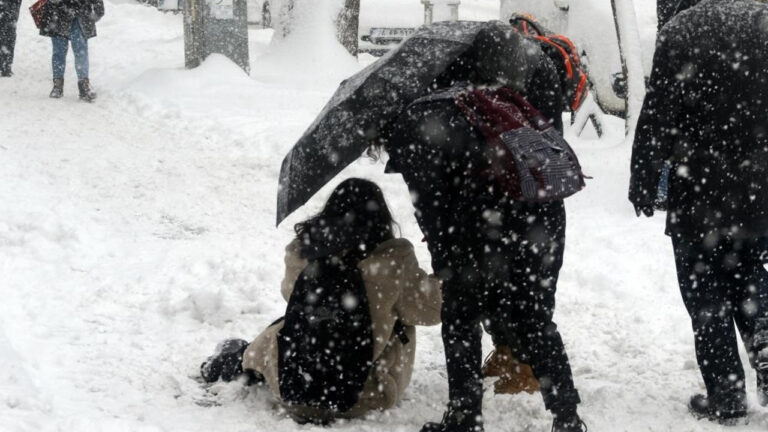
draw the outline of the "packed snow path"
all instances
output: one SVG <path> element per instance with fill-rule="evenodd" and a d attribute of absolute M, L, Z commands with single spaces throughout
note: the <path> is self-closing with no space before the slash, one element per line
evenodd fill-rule
<path fill-rule="evenodd" d="M 0 402 L 0 432 L 56 432 L 263 431 L 327 430 L 297 425 L 276 410 L 268 393 L 233 383 L 216 385 L 206 392 L 195 379 L 200 363 L 221 339 L 232 336 L 250 339 L 284 311 L 278 288 L 282 275 L 282 249 L 291 237 L 290 226 L 320 206 L 320 197 L 278 229 L 273 228 L 277 172 L 283 156 L 343 78 L 361 67 L 330 47 L 320 68 L 311 68 L 298 50 L 267 56 L 270 31 L 251 30 L 252 77 L 246 76 L 224 58 L 214 57 L 196 71 L 183 71 L 181 18 L 123 1 L 107 2 L 107 15 L 99 25 L 99 37 L 91 41 L 92 81 L 100 96 L 94 105 L 77 102 L 71 56 L 63 100 L 50 100 L 50 40 L 38 37 L 28 16 L 21 17 L 14 78 L 0 80 Z M 718 426 L 693 420 L 686 411 L 687 397 L 703 388 L 694 359 L 691 329 L 677 290 L 670 243 L 663 233 L 663 217 L 638 220 L 626 199 L 630 147 L 622 141 L 623 122 L 615 120 L 604 140 L 572 139 L 587 173 L 594 177 L 585 191 L 568 200 L 568 244 L 559 290 L 556 318 L 564 335 L 583 402 L 581 410 L 592 431 L 719 431 Z M 393 410 L 333 426 L 346 431 L 417 431 L 424 422 L 439 419 L 448 394 L 439 328 L 420 329 L 414 378 L 404 401 Z M 550 420 L 538 395 L 494 396 L 490 388 L 485 395 L 487 431 L 549 431 Z M 416 244 L 424 267 L 430 261 L 414 221 L 407 191 L 399 176 L 382 175 L 383 165 L 363 159 L 343 175 L 366 175 L 382 184 L 404 234 Z M 733 431 L 762 431 L 768 427 L 768 410 L 756 406 L 753 373 L 748 372 L 750 423 Z"/>

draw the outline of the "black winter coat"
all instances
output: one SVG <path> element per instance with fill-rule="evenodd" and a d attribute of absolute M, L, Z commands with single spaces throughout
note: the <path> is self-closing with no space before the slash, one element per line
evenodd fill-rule
<path fill-rule="evenodd" d="M 96 36 L 96 22 L 104 16 L 104 7 L 103 0 L 48 0 L 44 8 L 42 20 L 40 28 L 40 35 L 51 37 L 62 37 L 69 38 L 73 20 L 77 18 L 83 34 L 86 39 L 91 38 Z"/>
<path fill-rule="evenodd" d="M 768 4 L 752 0 L 703 0 L 697 5 L 680 13 L 665 25 L 659 36 L 648 90 L 638 124 L 631 160 L 630 201 L 638 207 L 653 204 L 663 164 L 668 160 L 672 165 L 668 194 L 667 234 L 700 237 L 715 233 L 737 237 L 768 236 Z"/>
<path fill-rule="evenodd" d="M 676 14 L 684 10 L 694 6 L 701 0 L 657 0 L 657 12 L 658 28 L 659 30 Z"/>
<path fill-rule="evenodd" d="M 493 180 L 479 173 L 487 167 L 485 139 L 465 118 L 452 100 L 422 104 L 416 103 L 409 106 L 399 119 L 391 125 L 383 146 L 390 157 L 385 171 L 389 173 L 401 173 L 411 193 L 416 211 L 416 219 L 425 237 L 432 259 L 433 270 L 439 273 L 448 268 L 456 267 L 456 263 L 482 252 L 487 244 L 501 241 L 499 234 L 500 227 L 488 222 L 488 214 L 498 212 L 503 214 L 505 228 L 525 226 L 532 228 L 533 223 L 565 227 L 565 213 L 562 200 L 544 204 L 510 201 L 499 194 Z M 526 98 L 552 121 L 555 127 L 561 132 L 564 98 L 557 69 L 549 58 L 542 51 L 539 64 L 531 74 L 525 86 Z M 520 235 L 526 230 L 518 230 Z"/>

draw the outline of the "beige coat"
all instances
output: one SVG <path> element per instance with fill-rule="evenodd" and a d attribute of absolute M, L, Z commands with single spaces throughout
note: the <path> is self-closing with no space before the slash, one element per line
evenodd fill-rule
<path fill-rule="evenodd" d="M 412 244 L 407 239 L 392 239 L 383 243 L 368 257 L 359 263 L 368 298 L 373 326 L 373 349 L 375 362 L 358 403 L 344 416 L 353 417 L 363 415 L 366 411 L 388 409 L 400 400 L 411 378 L 416 344 L 415 325 L 437 325 L 440 321 L 440 312 L 442 300 L 439 279 L 428 275 L 419 267 Z M 248 346 L 243 359 L 243 368 L 254 370 L 264 375 L 267 385 L 279 400 L 277 333 L 284 326 L 281 322 L 266 329 Z M 286 247 L 286 272 L 281 288 L 282 295 L 288 301 L 296 280 L 307 263 L 299 254 L 299 243 L 295 240 Z M 392 333 L 396 319 L 402 320 L 410 342 L 405 345 Z"/>

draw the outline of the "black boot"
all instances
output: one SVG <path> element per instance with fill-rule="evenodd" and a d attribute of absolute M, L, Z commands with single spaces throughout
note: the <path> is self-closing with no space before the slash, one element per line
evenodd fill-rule
<path fill-rule="evenodd" d="M 768 372 L 768 335 L 764 334 L 760 334 L 760 339 L 756 338 L 755 346 L 756 356 L 755 362 L 755 366 L 758 371 Z"/>
<path fill-rule="evenodd" d="M 707 397 L 701 394 L 697 394 L 692 397 L 689 403 L 689 412 L 698 419 L 705 419 L 725 425 L 735 425 L 747 415 L 746 404 L 743 400 L 737 400 L 719 403 L 714 403 Z"/>
<path fill-rule="evenodd" d="M 80 100 L 87 102 L 91 102 L 96 99 L 97 94 L 93 92 L 90 86 L 89 79 L 85 78 L 78 81 L 79 96 Z"/>
<path fill-rule="evenodd" d="M 557 418 L 553 421 L 552 432 L 587 432 L 588 430 L 586 425 L 577 415 L 575 418 L 567 420 Z"/>
<path fill-rule="evenodd" d="M 768 406 L 768 370 L 766 371 L 757 371 L 757 393 L 758 403 L 762 406 Z"/>
<path fill-rule="evenodd" d="M 54 78 L 53 81 L 53 88 L 50 93 L 49 97 L 52 98 L 61 98 L 63 95 L 63 88 L 64 82 L 63 78 Z"/>
<path fill-rule="evenodd" d="M 201 374 L 204 381 L 211 383 L 216 381 L 220 378 L 224 381 L 231 381 L 243 373 L 242 364 L 242 357 L 249 343 L 244 340 L 240 339 L 229 339 L 220 343 L 216 348 L 215 353 L 206 360 L 201 366 Z"/>
<path fill-rule="evenodd" d="M 433 422 L 427 423 L 422 427 L 421 432 L 484 432 L 482 416 L 480 410 L 464 410 L 450 407 L 444 414 L 441 422 L 437 423 Z"/>
<path fill-rule="evenodd" d="M 761 406 L 768 406 L 768 344 L 765 344 L 757 353 L 756 363 L 757 385 L 757 391 L 758 401 Z"/>
<path fill-rule="evenodd" d="M 587 426 L 580 418 L 577 413 L 577 409 L 575 405 L 564 408 L 557 408 L 552 410 L 554 417 L 552 428 L 552 432 L 587 432 Z"/>
<path fill-rule="evenodd" d="M 0 77 L 10 77 L 13 75 L 11 67 L 11 65 L 6 58 L 2 58 L 5 57 L 0 51 Z"/>

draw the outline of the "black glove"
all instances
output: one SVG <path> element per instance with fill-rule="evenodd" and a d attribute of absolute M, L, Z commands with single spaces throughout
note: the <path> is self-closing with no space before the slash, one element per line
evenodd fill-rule
<path fill-rule="evenodd" d="M 641 213 L 648 217 L 652 217 L 654 213 L 654 208 L 653 204 L 635 204 L 634 206 L 635 208 L 636 214 L 639 218 L 641 214 Z"/>

